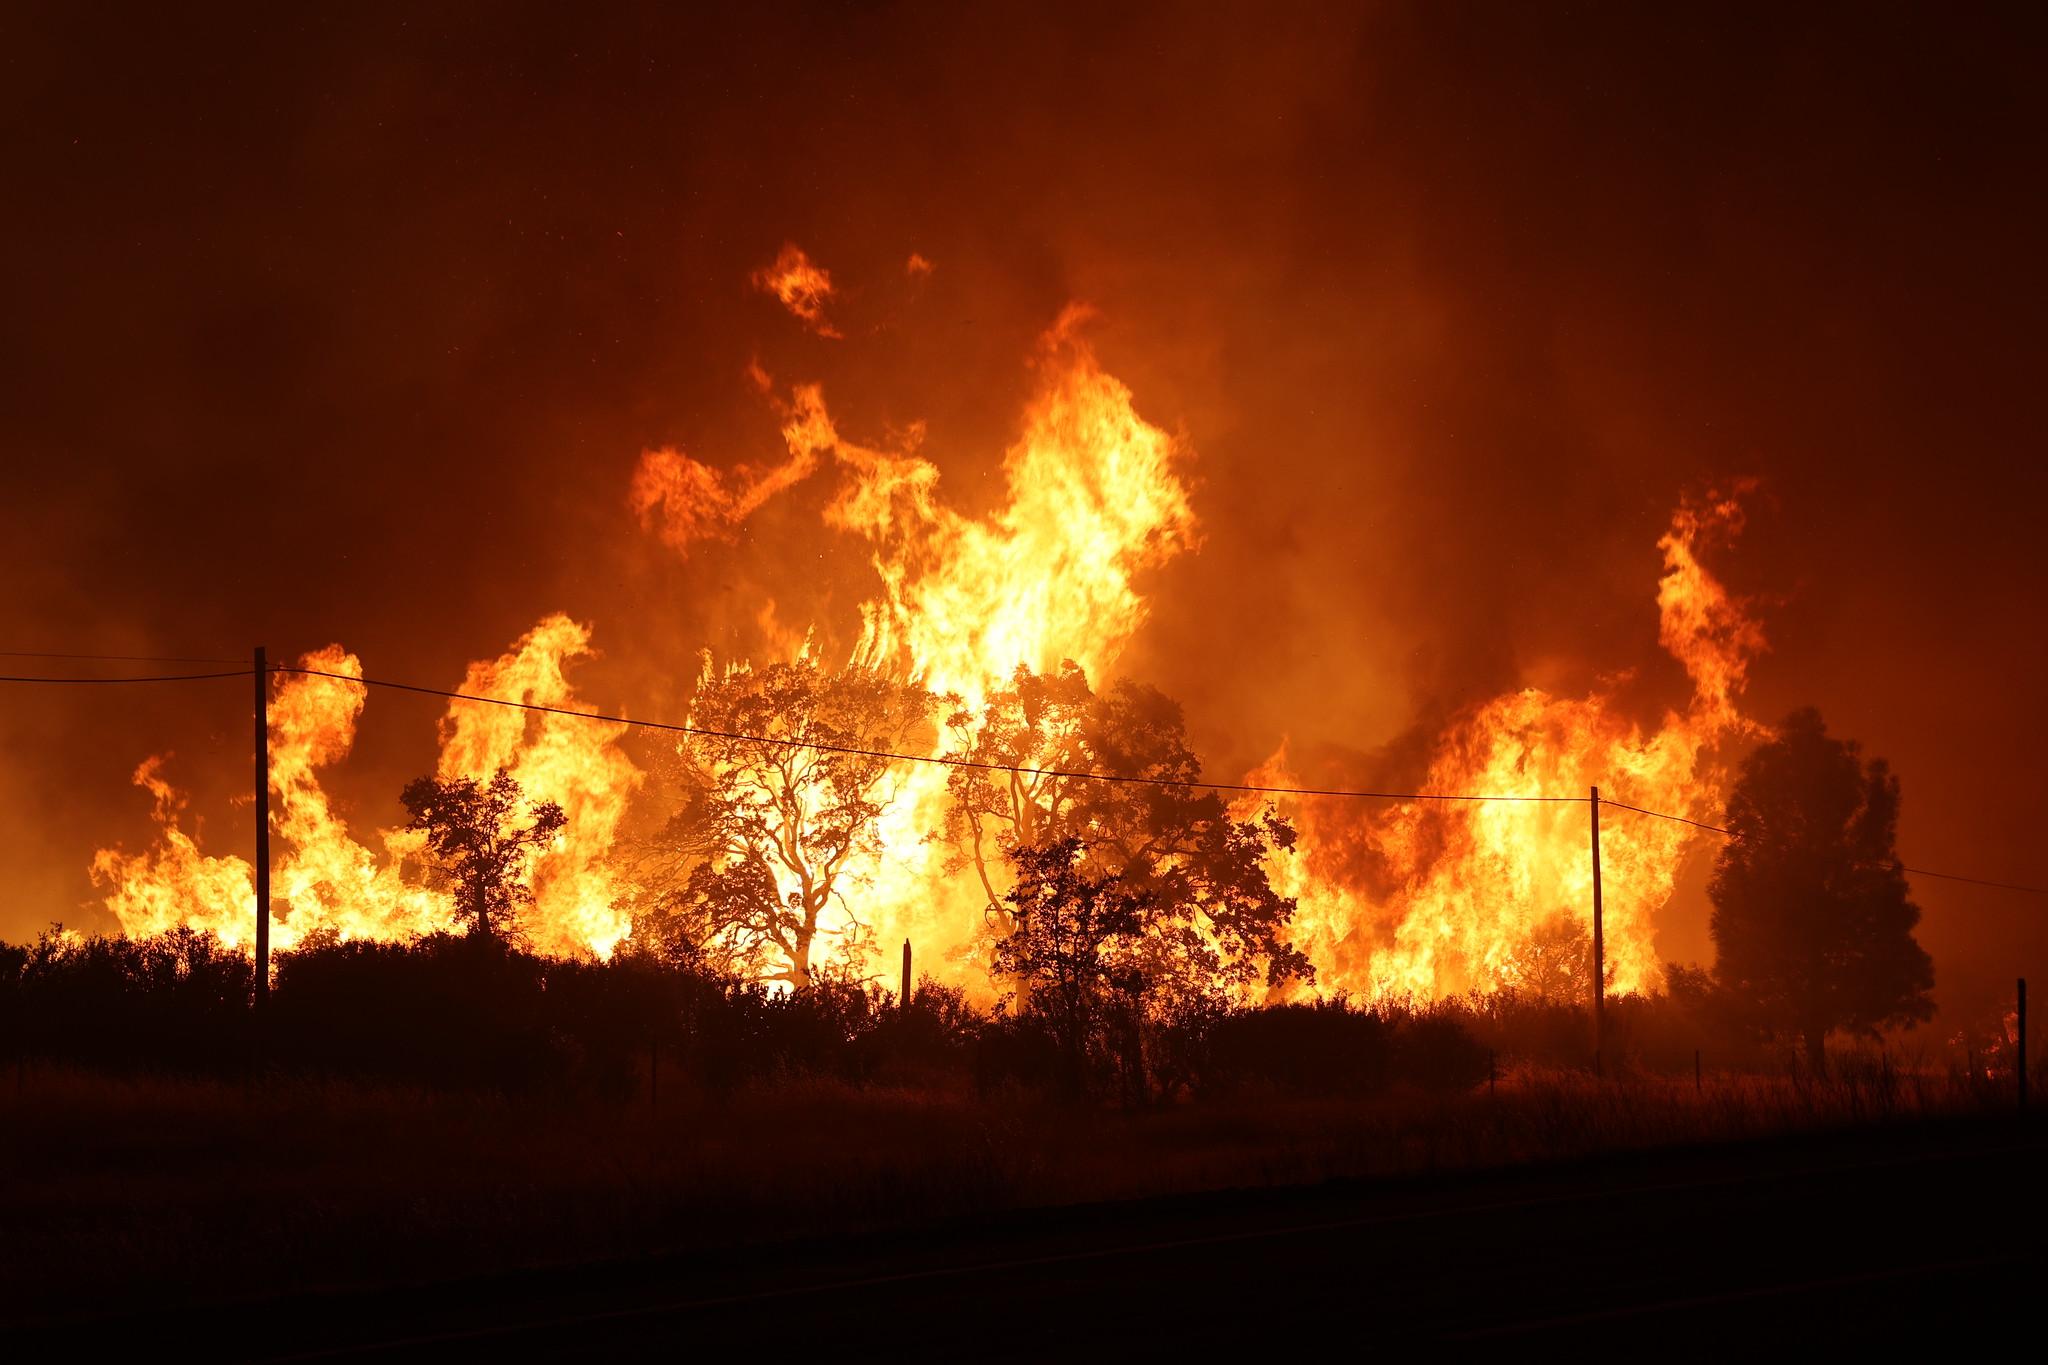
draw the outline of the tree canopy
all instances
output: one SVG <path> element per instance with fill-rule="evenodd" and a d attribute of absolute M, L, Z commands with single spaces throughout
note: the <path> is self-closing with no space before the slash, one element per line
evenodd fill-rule
<path fill-rule="evenodd" d="M 515 933 L 518 909 L 533 898 L 521 875 L 530 852 L 550 842 L 566 823 L 566 815 L 556 802 L 535 803 L 523 827 L 513 817 L 524 801 L 519 782 L 501 767 L 486 785 L 469 776 L 447 779 L 421 777 L 408 784 L 400 797 L 410 816 L 407 828 L 426 832 L 429 854 L 453 882 L 459 913 L 469 920 L 471 933 L 481 939 Z"/>
<path fill-rule="evenodd" d="M 1180 706 L 1155 689 L 1123 680 L 1099 695 L 1071 660 L 1056 673 L 1042 676 L 1022 666 L 976 710 L 956 703 L 947 723 L 953 741 L 949 756 L 975 763 L 1037 770 L 1026 773 L 959 767 L 952 776 L 948 834 L 961 859 L 974 867 L 988 898 L 988 914 L 999 940 L 1020 931 L 1023 906 L 999 882 L 1022 851 L 1071 841 L 1077 876 L 1114 879 L 1142 899 L 1151 993 L 1167 996 L 1211 991 L 1224 986 L 1311 978 L 1313 968 L 1285 936 L 1296 905 L 1273 888 L 1265 868 L 1268 854 L 1293 847 L 1293 828 L 1269 809 L 1243 819 L 1215 792 L 1198 788 L 1201 766 L 1187 739 Z"/>
<path fill-rule="evenodd" d="M 692 724 L 712 733 L 693 735 L 681 750 L 688 800 L 665 834 L 689 869 L 661 906 L 672 929 L 725 967 L 801 989 L 813 983 L 821 935 L 832 937 L 837 960 L 850 968 L 865 959 L 865 925 L 847 892 L 864 861 L 881 852 L 876 822 L 894 798 L 903 766 L 886 754 L 929 750 L 934 699 L 929 691 L 860 665 L 828 672 L 808 659 L 705 678 L 692 705 Z"/>
<path fill-rule="evenodd" d="M 1716 984 L 1729 1000 L 1765 1029 L 1801 1034 L 1816 1068 L 1824 1063 L 1826 1036 L 1836 1029 L 1865 1034 L 1932 1017 L 1933 962 L 1912 935 L 1919 916 L 1894 847 L 1900 785 L 1882 759 L 1863 761 L 1858 744 L 1829 736 L 1819 712 L 1808 707 L 1788 716 L 1777 736 L 1748 756 L 1728 804 L 1726 823 L 1734 835 L 1719 855 L 1710 885 Z"/>

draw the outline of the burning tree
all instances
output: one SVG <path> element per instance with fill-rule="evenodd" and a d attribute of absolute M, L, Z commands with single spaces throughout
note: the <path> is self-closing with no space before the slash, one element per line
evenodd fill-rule
<path fill-rule="evenodd" d="M 679 932 L 732 966 L 802 989 L 813 983 L 817 942 L 822 933 L 837 934 L 839 957 L 850 965 L 865 957 L 864 927 L 845 893 L 883 848 L 876 824 L 895 796 L 898 763 L 890 753 L 930 752 L 931 692 L 858 665 L 828 674 L 806 659 L 761 670 L 740 670 L 703 680 L 693 705 L 692 722 L 700 730 L 681 751 L 690 798 L 667 832 L 690 869 L 664 898 L 664 910 Z"/>
<path fill-rule="evenodd" d="M 1163 1002 L 1200 996 L 1225 988 L 1250 986 L 1263 972 L 1269 985 L 1313 976 L 1307 960 L 1285 937 L 1295 902 L 1277 893 L 1266 872 L 1269 854 L 1292 847 L 1293 829 L 1269 809 L 1252 819 L 1237 819 L 1218 793 L 1200 789 L 1201 764 L 1187 742 L 1179 705 L 1155 689 L 1124 681 L 1099 696 L 1071 660 L 1055 675 L 1043 676 L 1021 667 L 988 697 L 978 717 L 961 706 L 948 718 L 958 759 L 999 768 L 957 768 L 951 780 L 950 835 L 962 861 L 973 864 L 988 898 L 988 914 L 1001 940 L 1026 930 L 1017 899 L 997 890 L 995 856 L 1016 862 L 1031 849 L 1071 843 L 1082 876 L 1112 879 L 1143 895 L 1148 991 Z M 1031 974 L 1013 978 L 1021 993 L 1030 991 Z"/>
<path fill-rule="evenodd" d="M 1920 914 L 1911 901 L 1894 845 L 1900 786 L 1883 760 L 1861 761 L 1859 745 L 1829 736 L 1817 709 L 1793 712 L 1774 739 L 1749 755 L 1730 799 L 1726 823 L 1735 836 L 1720 853 L 1710 885 L 1716 983 L 1732 1002 L 1767 1028 L 1787 1027 L 1802 1034 L 1814 1069 L 1824 1066 L 1826 1036 L 1837 1028 L 1874 1035 L 1881 1027 L 1925 1020 L 1932 1015 L 1933 962 L 1911 934 Z"/>
<path fill-rule="evenodd" d="M 979 714 L 955 700 L 946 724 L 955 742 L 950 757 L 1011 770 L 959 767 L 950 774 L 947 834 L 957 853 L 956 864 L 972 865 L 987 900 L 988 914 L 1004 935 L 1014 931 L 1015 920 L 999 882 L 1008 879 L 1004 862 L 1019 850 L 1060 838 L 1071 821 L 1074 802 L 1086 783 L 1091 759 L 1084 735 L 1096 700 L 1083 670 L 1069 659 L 1056 674 L 1041 675 L 1020 664 L 1010 680 L 992 690 Z"/>
<path fill-rule="evenodd" d="M 425 832 L 427 850 L 454 884 L 458 911 L 470 921 L 472 935 L 482 940 L 514 931 L 519 908 L 532 900 L 534 894 L 521 878 L 529 853 L 551 842 L 567 823 L 562 807 L 551 801 L 532 805 L 529 822 L 520 827 L 512 817 L 522 803 L 522 787 L 501 767 L 486 786 L 469 776 L 446 779 L 421 777 L 408 784 L 400 798 L 411 816 L 406 828 Z"/>

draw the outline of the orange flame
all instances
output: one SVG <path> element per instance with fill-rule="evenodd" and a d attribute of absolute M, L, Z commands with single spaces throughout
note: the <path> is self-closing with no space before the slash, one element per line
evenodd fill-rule
<path fill-rule="evenodd" d="M 1173 438 L 1138 415 L 1131 390 L 1103 369 L 1081 334 L 1086 311 L 1070 308 L 1045 336 L 1035 361 L 1039 387 L 1024 413 L 1020 435 L 1003 456 L 1008 500 L 984 520 L 963 515 L 940 501 L 938 468 L 917 453 L 923 429 L 912 427 L 897 450 L 864 447 L 839 433 L 818 385 L 797 385 L 781 410 L 792 469 L 831 458 L 845 481 L 824 511 L 825 524 L 868 540 L 880 591 L 863 604 L 857 661 L 893 670 L 978 705 L 990 681 L 1023 664 L 1044 672 L 1070 658 L 1094 673 L 1107 674 L 1147 616 L 1137 577 L 1196 544 L 1196 525 Z M 945 872 L 945 857 L 926 836 L 941 826 L 947 797 L 944 768 L 908 766 L 896 799 L 882 819 L 883 858 L 859 870 L 864 918 L 881 944 L 915 938 L 936 973 L 973 984 L 983 979 L 974 942 L 982 926 L 983 893 Z M 663 537 L 675 544 L 675 528 L 700 526 L 710 514 L 702 505 L 663 502 Z M 660 451 L 642 457 L 641 479 L 663 463 Z"/>
<path fill-rule="evenodd" d="M 1069 309 L 1046 334 L 1036 359 L 1037 387 L 1003 460 L 1007 497 L 978 519 L 946 504 L 919 426 L 882 448 L 843 436 L 817 384 L 795 384 L 777 404 L 788 460 L 721 472 L 669 448 L 644 452 L 627 498 L 635 517 L 677 552 L 729 538 L 769 500 L 829 467 L 839 481 L 822 514 L 825 526 L 865 542 L 875 579 L 851 658 L 959 695 L 970 713 L 1019 664 L 1050 673 L 1067 660 L 1106 680 L 1147 617 L 1141 577 L 1199 543 L 1178 442 L 1138 414 L 1131 390 L 1104 370 L 1080 333 L 1085 312 Z M 1434 997 L 1475 988 L 1583 992 L 1590 869 L 1586 804 L 1404 801 L 1387 807 L 1306 797 L 1282 803 L 1302 833 L 1298 849 L 1270 860 L 1275 885 L 1300 902 L 1295 934 L 1327 990 Z M 1749 607 L 1702 566 L 1703 549 L 1741 530 L 1743 486 L 1681 506 L 1661 541 L 1660 640 L 1692 679 L 1692 700 L 1649 730 L 1627 716 L 1606 688 L 1577 699 L 1524 688 L 1469 709 L 1437 739 L 1423 784 L 1429 792 L 1548 797 L 1600 787 L 1608 799 L 1696 818 L 1711 817 L 1724 789 L 1716 746 L 1755 729 L 1738 710 L 1749 664 L 1766 643 Z M 285 948 L 317 931 L 381 938 L 457 926 L 448 896 L 417 878 L 418 836 L 382 830 L 376 853 L 355 839 L 321 787 L 320 772 L 348 754 L 366 697 L 359 660 L 336 646 L 308 656 L 305 665 L 343 678 L 287 677 L 272 702 L 273 784 L 280 846 L 272 935 Z M 634 890 L 612 848 L 640 774 L 618 746 L 619 731 L 575 718 L 455 701 L 441 722 L 440 776 L 511 771 L 532 801 L 556 800 L 569 816 L 561 837 L 535 859 L 529 934 L 544 951 L 610 953 L 627 932 Z M 985 988 L 984 888 L 949 870 L 935 840 L 948 800 L 945 768 L 906 764 L 880 824 L 882 852 L 852 871 L 847 899 L 881 946 L 912 938 L 928 971 Z M 102 849 L 92 873 L 128 933 L 192 924 L 245 944 L 254 907 L 249 865 L 236 857 L 209 857 L 180 825 L 181 803 L 152 758 L 135 776 L 154 796 L 158 843 L 140 855 Z M 1603 822 L 1607 959 L 1613 990 L 1652 990 L 1660 981 L 1653 931 L 1697 831 L 1616 811 Z M 591 652 L 588 627 L 554 614 L 497 657 L 471 666 L 461 690 L 580 713 L 565 668 Z M 831 279 L 792 246 L 757 281 L 822 334 Z M 814 646 L 761 603 L 762 632 L 793 655 Z M 1252 776 L 1263 785 L 1294 785 L 1286 746 Z"/>
<path fill-rule="evenodd" d="M 825 306 L 835 293 L 830 273 L 814 263 L 802 249 L 792 243 L 786 243 L 772 265 L 756 272 L 752 280 L 757 288 L 774 295 L 790 313 L 820 337 L 836 339 L 842 335 L 826 320 Z"/>
<path fill-rule="evenodd" d="M 1272 860 L 1275 883 L 1299 900 L 1297 939 L 1316 965 L 1322 986 L 1370 996 L 1407 995 L 1428 999 L 1466 990 L 1512 989 L 1581 998 L 1591 989 L 1584 943 L 1591 935 L 1590 809 L 1587 803 L 1409 801 L 1385 809 L 1325 798 L 1285 802 L 1302 835 L 1296 855 Z M 1498 697 L 1467 712 L 1438 740 L 1423 787 L 1431 793 L 1537 797 L 1602 790 L 1602 798 L 1704 821 L 1718 812 L 1727 777 L 1713 761 L 1714 745 L 1756 728 L 1735 709 L 1750 659 L 1765 646 L 1761 628 L 1696 557 L 1702 542 L 1740 530 L 1741 508 L 1732 494 L 1684 504 L 1660 544 L 1666 566 L 1658 590 L 1664 647 L 1686 666 L 1695 688 L 1691 705 L 1648 732 L 1620 714 L 1606 692 L 1566 699 L 1532 687 Z M 1602 820 L 1604 931 L 1609 989 L 1621 992 L 1654 990 L 1662 984 L 1653 917 L 1669 901 L 1687 852 L 1703 833 L 1684 824 L 1609 810 Z M 1292 785 L 1285 746 L 1252 779 L 1269 785 Z"/>
<path fill-rule="evenodd" d="M 252 865 L 234 856 L 217 857 L 201 854 L 195 839 L 181 828 L 180 815 L 185 800 L 159 775 L 170 754 L 147 757 L 133 773 L 133 782 L 151 792 L 159 836 L 154 848 L 132 856 L 117 849 L 100 849 L 89 866 L 93 883 L 107 891 L 106 904 L 128 936 L 161 933 L 182 925 L 215 932 L 229 946 L 245 946 L 253 939 L 255 894 Z"/>
<path fill-rule="evenodd" d="M 401 829 L 380 832 L 381 856 L 359 842 L 334 810 L 318 776 L 350 751 L 367 695 L 359 659 L 336 645 L 303 656 L 301 667 L 344 678 L 289 674 L 278 683 L 270 702 L 272 821 L 277 850 L 273 872 L 271 943 L 284 951 L 323 931 L 344 938 L 389 939 L 460 927 L 447 894 L 406 880 L 407 862 L 421 851 L 420 836 Z M 580 720 L 457 701 L 444 720 L 439 775 L 488 777 L 501 766 L 515 774 L 530 801 L 557 800 L 571 819 L 567 830 L 533 865 L 535 901 L 525 927 L 536 946 L 552 951 L 609 953 L 627 929 L 625 914 L 611 905 L 621 892 L 602 865 L 639 774 L 617 746 L 618 730 Z M 158 843 L 140 855 L 100 849 L 91 873 L 125 932 L 136 936 L 183 925 L 212 930 L 231 946 L 247 946 L 253 938 L 254 892 L 252 867 L 240 857 L 206 857 L 179 823 L 182 800 L 159 775 L 162 759 L 153 757 L 138 769 L 135 780 L 154 795 Z M 473 665 L 462 690 L 581 712 L 562 672 L 565 663 L 590 653 L 587 629 L 557 614 L 544 620 L 493 663 Z"/>

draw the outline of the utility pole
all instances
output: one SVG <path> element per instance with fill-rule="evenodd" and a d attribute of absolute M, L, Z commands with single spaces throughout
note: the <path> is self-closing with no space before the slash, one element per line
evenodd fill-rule
<path fill-rule="evenodd" d="M 1592 941 L 1592 1010 L 1594 1069 L 1596 1077 L 1601 1074 L 1604 1025 L 1604 937 L 1600 837 L 1600 799 L 1598 786 L 1591 786 L 1589 798 L 1593 897 Z"/>
<path fill-rule="evenodd" d="M 267 1006 L 269 955 L 269 918 L 271 875 L 269 847 L 270 803 L 270 772 L 267 716 L 268 696 L 268 675 L 265 648 L 257 645 L 254 650 L 254 806 L 256 823 L 255 862 L 255 944 L 254 1002 L 259 1014 Z"/>
<path fill-rule="evenodd" d="M 910 940 L 906 938 L 903 945 L 902 960 L 901 992 L 899 999 L 899 1009 L 907 1011 L 911 1003 L 912 985 L 912 949 Z"/>

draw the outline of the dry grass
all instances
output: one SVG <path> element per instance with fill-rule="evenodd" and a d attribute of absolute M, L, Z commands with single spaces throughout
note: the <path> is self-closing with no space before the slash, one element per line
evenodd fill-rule
<path fill-rule="evenodd" d="M 23 1317 L 344 1285 L 416 1281 L 530 1265 L 857 1230 L 1020 1207 L 1489 1166 L 1965 1112 L 2010 1102 L 1946 1076 L 1852 1067 L 1828 1082 L 1776 1077 L 1622 1078 L 1523 1069 L 1503 1076 L 1497 1093 L 1339 1100 L 1244 1099 L 1132 1115 L 977 1101 L 970 1095 L 791 1081 L 718 1100 L 665 1094 L 661 1107 L 545 1103 L 289 1080 L 257 1085 L 36 1071 L 0 1082 L 0 1312 Z"/>

